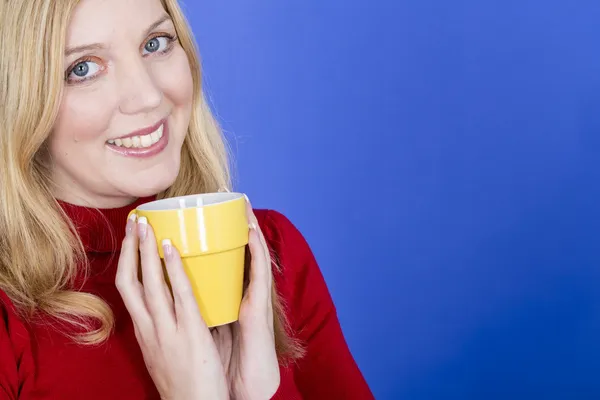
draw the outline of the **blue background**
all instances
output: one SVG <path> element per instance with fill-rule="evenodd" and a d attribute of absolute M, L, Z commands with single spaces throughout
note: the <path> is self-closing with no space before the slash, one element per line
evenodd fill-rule
<path fill-rule="evenodd" d="M 203 56 L 207 92 L 232 145 L 237 170 L 236 189 L 248 192 L 255 206 L 274 208 L 286 214 L 303 232 L 315 252 L 339 310 L 339 315 L 351 349 L 378 399 L 588 399 L 600 397 L 600 258 L 597 243 L 599 221 L 600 69 L 600 1 L 502 0 L 383 0 L 189 1 L 186 7 Z"/>

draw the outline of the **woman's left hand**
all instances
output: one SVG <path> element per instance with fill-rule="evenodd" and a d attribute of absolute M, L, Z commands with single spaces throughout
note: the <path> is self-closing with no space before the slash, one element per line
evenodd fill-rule
<path fill-rule="evenodd" d="M 270 253 L 251 206 L 247 201 L 247 212 L 250 228 L 248 245 L 250 252 L 250 280 L 242 301 L 240 309 L 239 322 L 215 328 L 212 334 L 228 376 L 232 398 L 238 400 L 263 400 L 270 399 L 278 389 L 280 382 L 280 370 L 275 345 L 272 299 L 271 293 L 273 284 Z"/>

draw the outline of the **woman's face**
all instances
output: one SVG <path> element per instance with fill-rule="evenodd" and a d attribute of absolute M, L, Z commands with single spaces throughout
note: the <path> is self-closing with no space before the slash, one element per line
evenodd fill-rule
<path fill-rule="evenodd" d="M 136 198 L 155 194 L 169 187 L 175 179 L 179 170 L 181 148 L 187 131 L 192 107 L 193 85 L 190 67 L 186 54 L 178 42 L 174 26 L 159 0 L 82 0 L 77 6 L 70 22 L 64 56 L 65 74 L 65 89 L 57 121 L 49 139 L 53 179 L 56 186 L 56 198 L 76 204 L 89 204 L 96 207 L 119 207 L 130 203 Z"/>

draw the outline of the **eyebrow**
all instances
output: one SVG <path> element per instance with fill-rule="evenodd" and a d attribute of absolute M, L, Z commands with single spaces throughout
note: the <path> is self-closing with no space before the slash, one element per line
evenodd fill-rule
<path fill-rule="evenodd" d="M 97 43 L 93 43 L 95 44 L 90 44 L 86 45 L 78 46 L 66 49 L 65 54 L 65 58 L 73 54 L 87 51 L 92 50 L 101 50 L 105 48 L 104 44 Z M 145 33 L 145 36 L 149 35 L 152 31 L 165 22 L 171 20 L 171 18 L 167 13 L 159 19 L 148 27 Z"/>

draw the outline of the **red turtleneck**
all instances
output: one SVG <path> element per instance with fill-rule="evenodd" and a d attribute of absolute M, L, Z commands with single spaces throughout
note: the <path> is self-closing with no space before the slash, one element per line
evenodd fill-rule
<path fill-rule="evenodd" d="M 56 330 L 42 317 L 35 323 L 22 320 L 16 313 L 10 299 L 0 290 L 0 399 L 84 399 L 88 400 L 103 399 L 160 399 L 147 372 L 134 333 L 131 320 L 114 285 L 119 248 L 124 235 L 126 219 L 130 210 L 149 199 L 140 199 L 136 203 L 122 208 L 98 211 L 73 205 L 63 204 L 64 209 L 75 224 L 86 248 L 91 267 L 91 273 L 82 290 L 98 295 L 108 302 L 114 312 L 116 323 L 114 332 L 106 342 L 97 346 L 83 346 L 72 342 Z M 286 217 L 276 211 L 256 210 L 257 217 L 271 250 L 278 255 L 283 271 L 275 276 L 275 282 L 288 307 L 290 322 L 299 339 L 305 343 L 307 355 L 295 364 L 281 369 L 281 385 L 274 399 L 373 399 L 372 395 L 345 342 L 332 300 L 318 266 L 308 245 L 301 234 Z"/>

